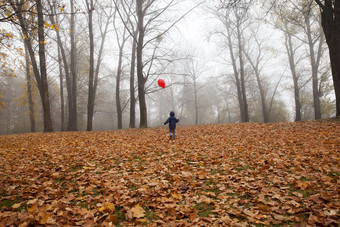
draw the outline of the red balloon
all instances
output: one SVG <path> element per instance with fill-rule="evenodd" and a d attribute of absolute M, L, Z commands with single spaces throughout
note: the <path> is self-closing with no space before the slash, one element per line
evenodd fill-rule
<path fill-rule="evenodd" d="M 165 88 L 165 81 L 163 79 L 159 79 L 158 81 L 158 85 L 163 88 Z"/>

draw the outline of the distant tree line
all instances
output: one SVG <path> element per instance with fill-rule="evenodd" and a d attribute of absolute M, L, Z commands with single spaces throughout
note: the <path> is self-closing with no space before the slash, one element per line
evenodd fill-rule
<path fill-rule="evenodd" d="M 339 1 L 299 0 L 267 1 L 259 5 L 260 0 L 239 0 L 208 3 L 204 1 L 158 0 L 86 0 L 82 1 L 30 0 L 0 0 L 0 21 L 3 26 L 0 36 L 0 122 L 1 134 L 24 132 L 64 130 L 71 131 L 134 128 L 139 121 L 139 128 L 158 125 L 168 114 L 169 110 L 175 110 L 183 124 L 192 124 L 259 121 L 268 122 L 315 119 L 340 115 L 339 43 L 337 38 L 339 34 Z M 215 18 L 215 26 L 208 30 L 207 37 L 220 47 L 218 62 L 211 63 L 199 49 L 183 48 L 173 42 L 174 36 L 178 34 L 177 25 L 193 11 L 207 12 Z M 161 77 L 167 81 L 166 89 L 156 86 L 156 80 Z M 292 102 L 285 97 L 290 91 L 293 97 Z M 294 107 L 293 117 L 287 103 Z M 265 31 L 270 31 L 277 36 L 272 37 Z"/>

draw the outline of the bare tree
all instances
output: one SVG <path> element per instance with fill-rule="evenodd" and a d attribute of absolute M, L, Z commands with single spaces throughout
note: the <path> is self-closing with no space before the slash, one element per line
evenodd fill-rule
<path fill-rule="evenodd" d="M 186 76 L 185 78 L 192 80 L 193 91 L 194 99 L 195 119 L 196 126 L 199 122 L 199 105 L 198 94 L 199 90 L 204 86 L 200 85 L 198 79 L 204 74 L 205 70 L 205 66 L 203 62 L 199 61 L 197 55 L 192 55 L 191 58 L 186 61 L 184 71 Z"/>
<path fill-rule="evenodd" d="M 312 23 L 316 23 L 319 25 L 317 18 L 317 16 L 313 14 L 312 0 L 308 2 L 304 2 L 302 13 L 303 13 L 304 22 L 304 26 L 301 26 L 302 30 L 304 30 L 307 37 L 310 55 L 310 61 L 312 72 L 312 83 L 313 93 L 314 113 L 315 119 L 321 119 L 321 114 L 320 99 L 321 95 L 320 88 L 320 82 L 318 74 L 319 72 L 319 67 L 321 59 L 323 52 L 324 36 L 321 32 L 317 31 L 312 31 Z"/>
<path fill-rule="evenodd" d="M 303 82 L 302 73 L 301 65 L 303 60 L 305 59 L 304 54 L 301 49 L 303 47 L 303 43 L 298 36 L 299 30 L 297 26 L 293 23 L 295 16 L 290 10 L 288 10 L 286 5 L 282 4 L 273 4 L 271 10 L 272 10 L 273 20 L 277 22 L 273 24 L 274 27 L 282 32 L 285 38 L 284 44 L 288 58 L 288 62 L 293 82 L 293 87 L 295 107 L 295 121 L 302 121 L 302 116 L 301 112 L 302 110 L 301 89 L 308 83 L 308 79 Z"/>
<path fill-rule="evenodd" d="M 170 8 L 179 3 L 179 0 L 172 0 L 167 2 L 163 2 L 152 0 L 142 1 L 144 0 L 136 0 L 135 5 L 136 20 L 135 23 L 137 26 L 137 37 L 133 38 L 136 43 L 136 62 L 137 70 L 138 92 L 140 115 L 140 127 L 144 128 L 148 126 L 147 119 L 146 90 L 146 84 L 150 74 L 149 74 L 153 61 L 149 61 L 145 62 L 145 54 L 147 51 L 149 45 L 154 46 L 152 56 L 156 54 L 154 51 L 158 49 L 154 47 L 158 45 L 160 37 L 167 33 L 179 21 L 195 8 L 202 4 L 200 3 L 196 5 L 173 22 L 161 20 L 161 18 Z M 160 29 L 161 25 L 165 25 L 169 25 L 164 29 Z M 133 37 L 133 32 L 129 27 L 129 34 Z M 146 71 L 145 69 L 146 65 L 150 65 Z M 121 11 L 119 16 L 123 17 Z M 114 1 L 117 6 L 117 0 L 114 0 Z"/>
<path fill-rule="evenodd" d="M 311 68 L 313 97 L 314 115 L 315 119 L 320 119 L 321 117 L 320 99 L 321 95 L 320 89 L 319 68 L 321 60 L 323 54 L 324 36 L 321 31 L 320 21 L 319 18 L 319 14 L 316 10 L 314 0 L 302 1 L 294 1 L 290 0 L 284 4 L 285 11 L 290 13 L 285 16 L 285 20 L 290 23 L 295 25 L 303 36 L 304 37 L 299 38 L 298 34 L 293 34 L 296 38 L 300 39 L 304 43 L 306 43 L 308 49 Z"/>
<path fill-rule="evenodd" d="M 122 129 L 123 125 L 122 120 L 123 122 L 123 110 L 121 102 L 120 94 L 121 86 L 120 87 L 123 68 L 123 54 L 125 45 L 127 40 L 128 40 L 127 29 L 124 25 L 122 33 L 119 32 L 120 28 L 117 28 L 115 21 L 114 23 L 114 28 L 116 35 L 116 37 L 118 44 L 119 51 L 118 62 L 116 77 L 116 106 L 118 121 L 118 129 Z M 127 22 L 126 20 L 125 25 Z"/>
<path fill-rule="evenodd" d="M 266 93 L 261 76 L 262 72 L 262 70 L 265 64 L 270 58 L 270 56 L 266 58 L 263 49 L 263 45 L 265 41 L 264 39 L 260 40 L 258 32 L 260 30 L 258 25 L 255 29 L 251 29 L 251 32 L 253 39 L 252 45 L 248 45 L 249 47 L 252 46 L 252 50 L 248 49 L 244 51 L 246 57 L 255 75 L 260 94 L 263 121 L 266 122 L 264 123 L 269 122 L 269 112 L 267 106 Z"/>
<path fill-rule="evenodd" d="M 285 44 L 286 52 L 288 57 L 291 74 L 293 79 L 294 87 L 294 91 L 295 111 L 295 121 L 300 121 L 302 120 L 301 115 L 301 105 L 300 94 L 300 90 L 303 86 L 300 81 L 300 75 L 297 71 L 297 65 L 300 60 L 301 62 L 301 59 L 295 60 L 298 47 L 296 49 L 294 46 L 292 39 L 292 35 L 286 22 L 283 27 L 284 31 L 285 39 Z"/>
<path fill-rule="evenodd" d="M 77 50 L 75 38 L 76 31 L 75 28 L 75 13 L 74 0 L 70 0 L 70 7 L 71 11 L 70 20 L 70 40 L 71 48 L 70 53 L 71 51 L 70 64 L 70 77 L 71 77 L 69 81 L 71 84 L 69 85 L 71 89 L 69 95 L 69 100 L 70 98 L 69 105 L 69 115 L 68 130 L 71 131 L 75 131 L 78 129 L 77 116 L 77 60 L 76 58 L 77 54 Z"/>
<path fill-rule="evenodd" d="M 135 110 L 136 106 L 135 87 L 135 78 L 136 58 L 136 47 L 137 47 L 136 43 L 133 38 L 132 43 L 131 59 L 130 74 L 130 118 L 129 127 L 131 128 L 135 128 L 136 115 Z M 136 37 L 137 37 L 138 33 L 138 30 L 134 29 L 133 30 L 133 37 Z"/>
<path fill-rule="evenodd" d="M 96 95 L 97 91 L 99 74 L 102 61 L 102 57 L 105 44 L 106 36 L 108 32 L 109 23 L 112 18 L 114 9 L 111 4 L 109 7 L 109 12 L 107 13 L 104 6 L 101 7 L 98 2 L 94 3 L 93 0 L 86 0 L 86 8 L 88 12 L 89 18 L 88 17 L 89 25 L 90 54 L 89 78 L 88 93 L 88 99 L 87 122 L 87 131 L 92 131 L 93 127 L 93 119 L 95 104 Z M 101 10 L 98 14 L 99 17 L 106 16 L 105 21 L 103 25 L 101 21 L 98 21 L 99 25 L 100 33 L 100 41 L 99 50 L 97 56 L 97 60 L 95 63 L 95 47 L 94 40 L 93 17 L 93 13 L 96 9 L 97 13 L 100 9 Z"/>
<path fill-rule="evenodd" d="M 221 35 L 225 40 L 230 57 L 233 71 L 234 82 L 236 87 L 241 119 L 242 122 L 248 122 L 249 120 L 248 104 L 247 101 L 246 86 L 245 63 L 246 65 L 244 54 L 244 41 L 243 34 L 248 13 L 249 7 L 248 3 L 243 3 L 239 5 L 234 5 L 230 8 L 229 4 L 225 5 L 225 1 L 216 11 L 215 9 L 215 14 L 224 26 L 225 31 L 215 33 Z"/>
<path fill-rule="evenodd" d="M 61 34 L 59 28 L 55 30 L 56 36 L 56 40 L 61 57 L 60 55 L 62 61 L 59 61 L 59 64 L 62 64 L 61 68 L 63 69 L 65 74 L 67 95 L 68 111 L 68 117 L 67 130 L 72 131 L 77 131 L 77 70 L 77 62 L 76 55 L 77 49 L 76 50 L 75 32 L 75 13 L 74 0 L 70 0 L 70 6 L 71 10 L 70 15 L 70 28 L 69 32 L 71 49 L 69 55 L 67 52 L 66 42 L 62 40 Z M 57 0 L 48 0 L 49 8 L 49 18 L 52 24 L 55 24 L 59 26 L 61 22 L 59 18 L 57 11 L 59 7 Z"/>
<path fill-rule="evenodd" d="M 92 131 L 92 126 L 94 107 L 94 96 L 95 98 L 94 89 L 94 45 L 93 24 L 93 11 L 95 10 L 94 1 L 92 0 L 87 0 L 85 1 L 86 5 L 86 9 L 88 13 L 88 19 L 89 39 L 90 56 L 89 69 L 89 76 L 88 97 L 88 102 L 87 127 L 87 131 Z"/>

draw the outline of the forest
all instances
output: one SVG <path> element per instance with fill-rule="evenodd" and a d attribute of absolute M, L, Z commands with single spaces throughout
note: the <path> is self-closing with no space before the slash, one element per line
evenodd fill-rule
<path fill-rule="evenodd" d="M 339 157 L 340 139 L 340 0 L 76 0 L 0 0 L 0 226 L 234 226 L 238 227 L 293 226 L 340 226 L 340 161 Z M 162 125 L 171 118 L 171 126 Z"/>
<path fill-rule="evenodd" d="M 338 19 L 335 15 L 339 6 L 335 1 L 303 0 L 296 1 L 288 0 L 271 1 L 251 0 L 228 1 L 224 0 L 149 0 L 145 1 L 115 0 L 84 0 L 80 1 L 1 0 L 0 13 L 0 134 L 46 131 L 91 131 L 160 126 L 167 118 L 172 109 L 183 125 L 247 122 L 283 122 L 330 118 L 339 115 L 339 107 L 338 44 L 333 37 L 339 33 Z M 163 79 L 166 84 L 165 89 L 157 85 L 157 79 Z"/>

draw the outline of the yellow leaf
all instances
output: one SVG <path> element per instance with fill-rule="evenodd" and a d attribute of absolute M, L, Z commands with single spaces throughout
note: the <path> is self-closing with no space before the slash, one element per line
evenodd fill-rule
<path fill-rule="evenodd" d="M 106 212 L 104 211 L 108 212 L 114 210 L 114 204 L 112 203 L 105 203 L 107 204 L 103 204 L 105 205 L 103 206 L 98 210 L 101 212 Z"/>
<path fill-rule="evenodd" d="M 54 24 L 54 29 L 57 31 L 59 31 L 59 26 L 56 24 Z"/>
<path fill-rule="evenodd" d="M 6 107 L 6 104 L 4 102 L 0 102 L 0 109 L 1 111 L 1 106 Z"/>
<path fill-rule="evenodd" d="M 113 210 L 114 208 L 114 204 L 113 203 L 109 203 L 108 202 L 107 207 L 109 210 Z"/>
<path fill-rule="evenodd" d="M 182 198 L 183 198 L 181 194 L 173 193 L 172 196 L 176 199 L 182 200 Z"/>
<path fill-rule="evenodd" d="M 45 22 L 44 21 L 45 28 L 49 28 L 51 25 L 49 23 Z"/>

